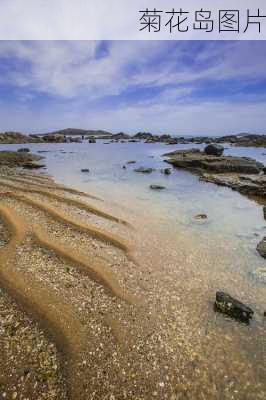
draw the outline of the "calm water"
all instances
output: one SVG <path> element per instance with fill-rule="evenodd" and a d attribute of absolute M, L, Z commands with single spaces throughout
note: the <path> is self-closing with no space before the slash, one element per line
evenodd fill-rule
<path fill-rule="evenodd" d="M 129 220 L 136 226 L 138 234 L 137 246 L 139 258 L 154 267 L 160 280 L 160 271 L 168 276 L 168 285 L 176 284 L 172 290 L 182 293 L 183 304 L 188 310 L 188 322 L 191 332 L 190 340 L 194 347 L 206 359 L 205 364 L 209 370 L 220 360 L 219 369 L 224 368 L 224 375 L 242 373 L 235 370 L 234 362 L 246 369 L 247 363 L 251 363 L 254 376 L 250 378 L 252 385 L 260 384 L 265 385 L 266 348 L 265 343 L 265 319 L 262 314 L 266 309 L 266 275 L 256 274 L 257 268 L 266 268 L 265 260 L 256 252 L 256 245 L 266 233 L 262 207 L 255 202 L 230 189 L 199 181 L 197 176 L 182 170 L 174 170 L 170 176 L 166 176 L 159 171 L 169 165 L 163 162 L 162 154 L 179 148 L 204 147 L 195 145 L 184 145 L 168 146 L 163 144 L 125 143 L 104 144 L 103 140 L 94 144 L 33 144 L 28 146 L 33 152 L 48 151 L 44 154 L 48 173 L 64 184 L 98 195 L 104 199 L 103 207 Z M 248 304 L 255 310 L 255 316 L 249 327 L 230 321 L 222 316 L 214 317 L 212 306 L 215 293 L 219 289 L 224 290 Z M 232 147 L 228 145 L 225 150 L 226 155 L 250 156 L 266 164 L 266 148 L 246 148 Z M 205 332 L 200 337 L 199 333 L 207 322 L 210 333 L 207 348 L 215 347 L 219 353 L 211 357 L 202 350 Z M 157 169 L 151 174 L 137 174 L 133 169 L 142 166 Z M 150 190 L 150 184 L 159 184 L 166 187 L 165 191 L 158 192 Z M 234 351 L 222 340 L 223 336 L 231 338 L 234 344 Z M 208 220 L 198 221 L 193 217 L 200 213 L 208 214 Z M 1 145 L 0 149 L 16 150 L 22 145 Z M 81 168 L 90 168 L 90 173 L 81 173 Z M 136 164 L 125 164 L 131 160 L 135 160 Z M 224 356 L 228 361 L 226 366 L 222 361 Z"/>
<path fill-rule="evenodd" d="M 171 229 L 179 231 L 184 228 L 201 241 L 208 241 L 210 248 L 217 245 L 218 241 L 228 242 L 232 248 L 236 245 L 238 254 L 243 260 L 247 274 L 252 274 L 259 267 L 265 267 L 265 262 L 256 252 L 256 244 L 265 234 L 265 223 L 261 206 L 230 189 L 199 181 L 197 176 L 182 170 L 175 170 L 169 177 L 162 174 L 159 169 L 170 166 L 163 161 L 162 154 L 177 149 L 196 147 L 201 148 L 205 145 L 183 145 L 169 146 L 158 143 L 154 144 L 134 143 L 116 143 L 104 144 L 104 140 L 100 140 L 95 144 L 84 143 L 80 144 L 37 144 L 27 145 L 33 152 L 49 151 L 39 155 L 44 155 L 47 166 L 46 171 L 65 184 L 99 195 L 110 203 L 122 205 L 132 215 L 149 217 L 157 220 L 161 225 L 171 223 Z M 266 164 L 266 148 L 248 148 L 232 147 L 228 144 L 225 148 L 225 155 L 249 156 Z M 138 166 L 151 167 L 157 169 L 151 174 L 144 174 L 133 172 Z M 166 187 L 166 191 L 156 192 L 149 189 L 150 184 L 159 184 Z M 209 216 L 207 221 L 195 221 L 194 216 L 200 213 L 205 213 Z M 0 149 L 16 150 L 22 145 L 1 145 Z M 90 173 L 81 173 L 81 168 L 90 168 Z M 125 164 L 130 160 L 135 160 L 136 164 Z"/>
<path fill-rule="evenodd" d="M 27 145 L 33 152 L 49 151 L 40 155 L 44 156 L 48 172 L 61 182 L 101 196 L 111 202 L 126 205 L 133 202 L 135 212 L 145 209 L 145 213 L 160 211 L 159 218 L 163 216 L 175 221 L 177 224 L 188 225 L 193 229 L 207 235 L 220 234 L 224 237 L 241 238 L 248 237 L 247 247 L 252 247 L 251 243 L 258 233 L 261 237 L 264 233 L 265 222 L 263 218 L 262 208 L 254 202 L 227 188 L 223 188 L 209 183 L 200 182 L 197 177 L 188 172 L 181 170 L 175 170 L 170 176 L 166 176 L 160 172 L 160 169 L 170 166 L 163 161 L 162 154 L 177 149 L 197 147 L 202 149 L 203 145 L 183 145 L 169 146 L 158 143 L 154 144 L 134 143 L 111 143 L 107 145 L 100 139 L 96 144 L 37 144 Z M 226 146 L 225 155 L 249 156 L 266 164 L 266 148 L 243 148 Z M 140 174 L 133 171 L 139 166 L 156 168 L 152 174 Z M 193 216 L 199 213 L 207 213 L 209 218 L 205 223 L 195 222 Z M 159 184 L 166 187 L 166 191 L 156 192 L 149 189 L 150 184 Z M 17 150 L 22 145 L 1 145 L 0 149 Z M 90 173 L 81 173 L 81 168 L 90 168 Z M 127 165 L 128 160 L 135 160 L 136 164 Z M 127 166 L 123 169 L 123 165 Z"/>

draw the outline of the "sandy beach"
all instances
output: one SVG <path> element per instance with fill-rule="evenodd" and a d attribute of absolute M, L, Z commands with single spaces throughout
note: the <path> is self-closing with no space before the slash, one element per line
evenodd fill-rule
<path fill-rule="evenodd" d="M 241 275 L 231 275 L 223 257 L 225 243 L 212 256 L 207 245 L 202 247 L 196 246 L 186 230 L 175 239 L 158 229 L 158 222 L 149 217 L 136 219 L 122 206 L 111 207 L 108 200 L 58 184 L 47 174 L 2 168 L 0 177 L 1 259 L 1 285 L 0 306 L 1 332 L 0 347 L 1 351 L 0 388 L 3 399 L 109 399 L 169 399 L 173 400 L 224 399 L 264 399 L 266 394 L 265 379 L 265 347 L 262 309 L 257 309 L 258 315 L 251 329 L 214 313 L 209 292 L 215 293 L 217 286 L 216 276 L 210 272 L 209 266 L 214 262 L 224 266 L 219 275 L 219 284 L 234 292 L 236 283 L 241 287 Z M 261 298 L 263 307 L 263 288 L 253 289 L 251 284 L 241 295 L 250 303 Z M 204 302 L 198 301 L 206 293 Z M 252 329 L 250 337 L 246 332 Z"/>

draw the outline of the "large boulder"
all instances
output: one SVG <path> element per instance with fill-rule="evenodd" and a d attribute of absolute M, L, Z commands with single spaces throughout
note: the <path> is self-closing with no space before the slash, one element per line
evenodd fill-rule
<path fill-rule="evenodd" d="M 214 144 L 210 144 L 205 147 L 204 152 L 208 155 L 218 156 L 218 157 L 222 156 L 222 155 L 224 151 L 224 147 L 222 145 Z"/>
<path fill-rule="evenodd" d="M 155 190 L 164 190 L 165 188 L 165 186 L 154 184 L 152 185 L 150 185 L 150 189 Z"/>
<path fill-rule="evenodd" d="M 216 293 L 215 309 L 230 316 L 231 317 L 240 320 L 244 322 L 249 322 L 249 318 L 250 320 L 255 312 L 249 307 L 234 298 L 228 294 L 220 291 Z"/>

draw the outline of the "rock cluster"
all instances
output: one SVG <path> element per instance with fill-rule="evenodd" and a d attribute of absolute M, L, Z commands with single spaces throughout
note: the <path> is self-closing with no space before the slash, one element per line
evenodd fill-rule
<path fill-rule="evenodd" d="M 206 152 L 208 145 L 204 152 L 197 149 L 179 150 L 169 153 L 164 154 L 165 157 L 167 157 L 166 162 L 174 166 L 179 168 L 190 169 L 200 172 L 223 173 L 252 174 L 257 174 L 263 171 L 264 165 L 257 161 L 250 158 L 244 157 L 222 156 L 211 155 Z M 219 152 L 222 150 L 218 150 Z"/>

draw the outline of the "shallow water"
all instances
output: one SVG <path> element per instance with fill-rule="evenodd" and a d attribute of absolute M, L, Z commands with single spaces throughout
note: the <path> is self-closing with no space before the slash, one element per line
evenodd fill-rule
<path fill-rule="evenodd" d="M 26 145 L 34 152 L 46 150 L 50 152 L 40 154 L 46 157 L 47 172 L 66 185 L 74 187 L 102 197 L 105 201 L 103 206 L 128 219 L 136 226 L 138 235 L 136 240 L 137 256 L 153 268 L 164 287 L 168 286 L 169 293 L 180 292 L 183 305 L 188 311 L 191 332 L 205 331 L 207 325 L 211 333 L 208 345 L 218 347 L 216 359 L 210 356 L 210 366 L 227 348 L 222 335 L 229 336 L 235 345 L 235 355 L 225 356 L 229 362 L 242 356 L 251 363 L 254 369 L 254 384 L 265 382 L 266 349 L 265 342 L 265 319 L 262 314 L 266 310 L 265 279 L 255 271 L 266 267 L 264 259 L 260 257 L 256 251 L 256 245 L 265 234 L 265 221 L 263 217 L 262 207 L 255 202 L 230 189 L 199 181 L 197 176 L 182 170 L 175 170 L 169 177 L 162 174 L 159 169 L 169 166 L 163 162 L 162 154 L 179 148 L 204 147 L 200 145 L 185 145 L 167 146 L 163 144 L 125 143 L 114 143 L 106 144 L 100 140 L 95 144 L 38 144 Z M 212 304 L 217 289 L 227 291 L 252 307 L 255 311 L 254 319 L 249 327 L 213 313 Z M 224 154 L 252 157 L 266 164 L 266 148 L 240 148 L 227 145 Z M 202 334 L 192 334 L 190 339 L 199 350 L 203 342 Z M 140 174 L 133 171 L 140 166 L 157 168 L 152 174 Z M 159 184 L 165 186 L 166 190 L 159 192 L 150 190 L 150 184 Z M 0 149 L 14 150 L 23 146 L 19 145 L 1 145 Z M 201 213 L 209 215 L 206 221 L 196 220 L 194 216 Z M 81 173 L 81 168 L 90 168 L 90 173 Z M 130 160 L 136 160 L 136 164 L 125 164 Z M 230 369 L 229 365 L 225 369 L 225 375 Z"/>

